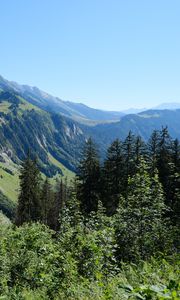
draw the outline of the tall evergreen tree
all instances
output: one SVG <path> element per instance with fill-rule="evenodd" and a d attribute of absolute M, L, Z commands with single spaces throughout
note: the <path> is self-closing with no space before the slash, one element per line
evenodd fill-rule
<path fill-rule="evenodd" d="M 62 211 L 64 206 L 67 201 L 67 181 L 63 182 L 62 178 L 60 181 L 57 181 L 56 191 L 55 196 L 53 209 L 54 213 L 54 229 L 57 231 L 59 229 L 61 221 L 62 215 Z"/>
<path fill-rule="evenodd" d="M 176 139 L 173 141 L 172 150 L 172 156 L 173 162 L 175 166 L 175 171 L 179 173 L 180 173 L 180 143 L 178 139 Z"/>
<path fill-rule="evenodd" d="M 28 154 L 28 155 L 24 162 L 23 162 L 20 174 L 20 193 L 19 195 L 17 208 L 16 219 L 15 221 L 17 225 L 22 225 L 24 222 L 37 221 L 41 219 L 40 202 L 40 185 L 41 179 L 40 172 L 37 166 L 36 160 L 30 158 L 30 154 Z"/>
<path fill-rule="evenodd" d="M 148 142 L 147 149 L 148 147 L 148 157 L 150 168 L 150 172 L 152 176 L 154 175 L 157 169 L 157 164 L 159 153 L 159 148 L 160 136 L 159 131 L 155 130 L 154 130 Z"/>
<path fill-rule="evenodd" d="M 180 229 L 180 145 L 178 140 L 176 139 L 172 144 L 172 161 L 170 165 L 169 184 L 169 203 L 171 211 L 170 212 L 171 219 L 173 224 L 178 226 Z"/>
<path fill-rule="evenodd" d="M 126 194 L 126 190 L 128 182 L 128 177 L 134 175 L 136 171 L 135 160 L 135 136 L 131 133 L 133 132 L 129 131 L 128 135 L 123 143 L 123 148 L 122 146 L 123 151 L 124 165 L 124 174 L 123 183 L 124 191 Z"/>
<path fill-rule="evenodd" d="M 54 201 L 53 192 L 51 186 L 51 185 L 48 178 L 46 178 L 42 186 L 41 199 L 41 214 L 42 222 L 46 225 L 50 226 L 51 228 L 51 220 L 53 216 L 52 215 L 52 210 Z"/>
<path fill-rule="evenodd" d="M 102 180 L 102 192 L 103 202 L 107 210 L 107 215 L 112 215 L 116 210 L 118 206 L 119 202 L 120 194 L 122 191 L 122 187 L 123 181 L 122 183 L 123 175 L 123 163 L 122 150 L 122 146 L 121 142 L 117 138 L 111 145 L 107 151 L 107 157 L 104 163 L 103 173 Z"/>
<path fill-rule="evenodd" d="M 166 200 L 166 205 L 171 208 L 171 182 L 170 178 L 172 171 L 172 140 L 169 134 L 168 129 L 167 127 L 166 127 L 162 129 L 160 133 L 159 148 L 158 158 L 157 165 L 158 170 L 159 174 L 160 182 L 162 183 L 165 194 Z"/>
<path fill-rule="evenodd" d="M 163 215 L 165 210 L 164 200 L 162 187 L 159 182 L 157 173 L 152 180 L 148 173 L 147 166 L 143 160 L 141 160 L 137 173 L 131 178 L 129 178 L 126 199 L 121 198 L 120 206 L 116 216 L 116 227 L 117 241 L 119 246 L 118 253 L 119 259 L 128 260 L 145 259 L 149 257 L 154 253 L 163 249 L 163 244 L 165 240 L 164 231 Z"/>
<path fill-rule="evenodd" d="M 78 182 L 77 189 L 77 193 L 78 199 L 80 202 L 81 209 L 85 214 L 89 214 L 92 211 L 96 211 L 98 206 L 99 193 L 100 177 L 100 165 L 97 151 L 96 146 L 92 140 L 93 139 L 89 138 L 84 147 L 82 154 L 82 158 L 79 165 L 77 176 Z"/>
<path fill-rule="evenodd" d="M 147 154 L 147 150 L 145 142 L 142 140 L 141 136 L 137 136 L 135 139 L 135 159 L 134 157 L 136 167 L 138 166 L 142 157 L 144 157 L 144 159 L 146 158 Z"/>

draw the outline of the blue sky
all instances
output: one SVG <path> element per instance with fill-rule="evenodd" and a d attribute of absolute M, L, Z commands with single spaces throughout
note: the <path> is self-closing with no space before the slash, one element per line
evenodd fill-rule
<path fill-rule="evenodd" d="M 67 0 L 0 0 L 1 15 L 0 20 L 0 74 L 8 79 L 38 87 L 62 99 L 85 103 L 92 107 L 113 110 L 120 110 L 132 107 L 150 107 L 163 102 L 180 102 L 180 0 Z"/>

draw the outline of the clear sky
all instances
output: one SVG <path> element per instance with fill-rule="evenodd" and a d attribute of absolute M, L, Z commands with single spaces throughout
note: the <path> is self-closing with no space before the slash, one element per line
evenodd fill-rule
<path fill-rule="evenodd" d="M 0 74 L 6 78 L 17 82 L 36 86 L 62 99 L 85 103 L 92 107 L 113 110 L 120 110 L 132 107 L 150 107 L 163 102 L 180 102 L 180 0 L 174 0 L 0 0 Z"/>

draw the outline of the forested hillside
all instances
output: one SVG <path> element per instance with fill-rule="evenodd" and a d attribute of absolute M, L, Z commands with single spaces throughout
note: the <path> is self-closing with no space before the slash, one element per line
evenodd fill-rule
<path fill-rule="evenodd" d="M 115 138 L 124 139 L 130 130 L 136 135 L 140 135 L 146 142 L 149 138 L 153 130 L 160 130 L 167 125 L 169 132 L 173 138 L 180 138 L 180 109 L 176 110 L 149 110 L 136 114 L 132 114 L 122 117 L 120 121 L 115 123 L 97 125 L 92 132 L 94 138 L 97 142 L 100 141 L 108 146 Z"/>
<path fill-rule="evenodd" d="M 30 152 L 24 161 L 20 171 L 20 189 L 16 214 L 12 220 L 13 226 L 2 220 L 0 246 L 0 292 L 4 299 L 132 299 L 179 299 L 180 295 L 179 276 L 179 252 L 180 217 L 179 213 L 180 193 L 180 147 L 178 139 L 172 139 L 166 127 L 159 131 L 154 131 L 146 144 L 140 136 L 135 136 L 130 132 L 123 141 L 116 139 L 107 150 L 103 164 L 98 154 L 98 150 L 91 138 L 86 141 L 79 164 L 76 177 L 73 184 L 69 186 L 66 180 L 57 181 L 56 186 L 52 186 L 48 178 L 42 180 L 41 174 L 38 168 L 38 157 L 34 157 Z"/>
<path fill-rule="evenodd" d="M 59 113 L 51 112 L 46 109 L 41 109 L 38 101 L 45 103 L 50 100 L 45 93 L 41 93 L 33 89 L 33 93 L 37 94 L 39 100 L 32 102 L 26 92 L 31 91 L 30 87 L 21 87 L 14 83 L 10 83 L 0 78 L 1 85 L 0 102 L 0 190 L 7 199 L 7 202 L 11 208 L 17 200 L 19 185 L 19 165 L 26 156 L 29 148 L 31 153 L 38 156 L 38 166 L 43 174 L 55 181 L 57 177 L 68 177 L 68 182 L 74 177 L 81 154 L 83 143 L 91 136 L 98 145 L 102 161 L 105 157 L 105 153 L 111 142 L 117 138 L 125 139 L 131 129 L 133 129 L 133 134 L 140 135 L 146 143 L 153 129 L 161 130 L 163 126 L 168 125 L 169 131 L 173 138 L 180 136 L 179 127 L 180 129 L 180 110 L 170 111 L 149 111 L 135 115 L 126 116 L 121 118 L 120 122 L 105 124 L 90 126 L 81 124 L 73 120 L 69 114 L 68 118 Z M 0 201 L 1 206 L 4 207 L 4 201 Z M 87 109 L 80 104 L 81 109 Z"/>
<path fill-rule="evenodd" d="M 39 163 L 41 168 L 46 175 L 53 176 L 59 169 L 55 166 L 54 166 L 47 154 L 51 155 L 70 169 L 74 170 L 77 156 L 82 140 L 84 141 L 83 133 L 80 127 L 76 123 L 69 119 L 65 119 L 61 115 L 48 113 L 30 104 L 23 98 L 19 94 L 15 94 L 10 92 L 2 92 L 0 95 L 0 116 L 1 120 L 0 127 L 0 145 L 1 151 L 9 154 L 11 159 L 16 163 L 25 158 L 28 149 L 37 154 L 39 158 Z"/>

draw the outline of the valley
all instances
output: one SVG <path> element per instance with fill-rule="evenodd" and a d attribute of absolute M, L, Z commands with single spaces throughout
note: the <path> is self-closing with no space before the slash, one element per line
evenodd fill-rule
<path fill-rule="evenodd" d="M 70 1 L 61 0 L 49 1 L 39 0 L 21 1 L 1 0 L 0 95 L 0 300 L 180 300 L 180 111 L 180 16 L 180 1 L 124 1 L 84 0 Z"/>
<path fill-rule="evenodd" d="M 75 174 L 78 163 L 81 158 L 81 150 L 85 141 L 91 136 L 98 146 L 100 154 L 105 157 L 106 150 L 112 141 L 118 138 L 123 140 L 131 130 L 135 135 L 140 135 L 146 142 L 153 130 L 160 130 L 167 125 L 169 132 L 173 138 L 180 138 L 180 109 L 174 110 L 149 110 L 135 114 L 125 115 L 119 112 L 109 112 L 92 109 L 82 104 L 78 104 L 61 100 L 46 93 L 41 91 L 37 88 L 19 84 L 5 80 L 1 75 L 0 80 L 0 186 L 1 192 L 12 201 L 17 201 L 19 178 L 19 165 L 26 156 L 29 149 L 33 155 L 38 155 L 38 164 L 43 175 L 49 177 L 54 181 L 59 177 L 68 178 L 68 182 L 72 180 Z"/>

